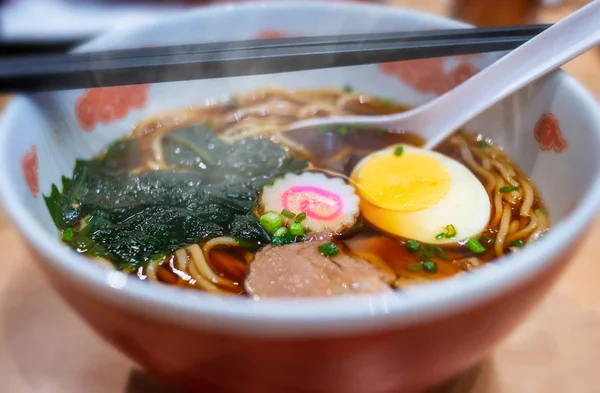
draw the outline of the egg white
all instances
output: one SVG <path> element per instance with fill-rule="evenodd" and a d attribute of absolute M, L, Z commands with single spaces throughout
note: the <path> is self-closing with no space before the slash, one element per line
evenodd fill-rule
<path fill-rule="evenodd" d="M 408 145 L 402 145 L 404 154 L 409 153 L 423 155 L 434 159 L 446 169 L 450 178 L 450 185 L 447 195 L 435 205 L 427 208 L 415 211 L 397 211 L 384 209 L 378 207 L 361 196 L 361 212 L 366 220 L 379 229 L 401 237 L 431 244 L 446 244 L 459 242 L 472 237 L 477 237 L 486 227 L 489 221 L 491 210 L 491 203 L 488 195 L 482 183 L 467 167 L 453 159 L 437 152 L 421 149 Z M 383 155 L 393 155 L 398 144 L 366 156 L 357 164 L 350 177 L 356 181 L 359 172 L 372 158 Z M 436 239 L 437 235 L 444 232 L 447 225 L 453 225 L 456 231 L 456 237 Z M 360 184 L 356 183 L 359 192 L 360 194 Z"/>

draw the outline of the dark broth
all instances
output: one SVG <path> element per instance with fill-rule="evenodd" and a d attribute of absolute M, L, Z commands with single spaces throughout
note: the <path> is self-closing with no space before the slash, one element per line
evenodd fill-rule
<path fill-rule="evenodd" d="M 383 261 L 406 283 L 441 279 L 475 268 L 498 257 L 493 245 L 498 233 L 498 224 L 490 225 L 479 239 L 486 250 L 481 253 L 475 253 L 462 244 L 440 247 L 420 243 L 418 250 L 408 248 L 407 240 L 384 232 L 359 218 L 359 223 L 349 231 L 334 237 L 336 244 L 347 253 L 376 258 Z M 218 135 L 225 135 L 225 130 L 240 121 L 250 121 L 270 116 L 268 111 L 260 115 L 243 112 L 244 106 L 268 101 L 278 95 L 268 92 L 248 99 L 197 110 L 174 111 L 146 121 L 139 125 L 131 139 L 115 143 L 98 160 L 115 157 L 112 170 L 119 174 L 124 173 L 142 174 L 153 171 L 143 165 L 152 158 L 155 138 L 161 138 L 190 125 L 203 124 Z M 342 126 L 319 129 L 286 132 L 286 137 L 310 151 L 310 158 L 294 151 L 293 156 L 295 160 L 308 160 L 312 167 L 337 173 L 341 176 L 349 176 L 356 164 L 367 155 L 395 144 L 422 146 L 425 141 L 415 133 Z M 248 272 L 248 251 L 238 247 L 214 247 L 206 257 L 208 265 L 218 276 L 231 281 L 227 293 L 244 294 L 244 280 Z M 150 274 L 155 274 L 157 280 L 169 285 L 194 287 L 198 284 L 189 273 L 178 268 L 177 259 L 172 252 L 166 252 L 157 264 L 156 271 L 152 273 L 142 264 L 138 267 L 125 267 L 120 270 L 136 274 L 143 280 Z M 345 110 L 351 114 L 362 115 L 374 115 L 395 113 L 407 110 L 405 106 L 366 96 L 359 96 L 345 103 Z M 447 139 L 436 150 L 468 166 L 457 144 Z M 462 132 L 461 136 L 471 150 L 486 148 L 489 141 L 482 141 L 481 136 Z M 511 223 L 514 222 L 518 231 L 528 226 L 526 217 L 521 217 L 519 210 L 520 200 L 511 205 Z M 521 179 L 527 179 L 524 173 L 497 150 L 499 159 L 514 170 L 514 177 Z M 79 245 L 69 244 L 85 253 L 97 256 L 91 244 Z M 536 191 L 531 211 L 542 211 L 544 207 Z M 85 226 L 79 221 L 72 226 L 74 234 L 68 235 L 77 237 Z M 418 268 L 425 261 L 435 262 L 436 270 Z M 283 123 L 290 123 L 296 120 L 293 116 L 282 115 L 278 120 Z M 485 187 L 490 179 L 474 171 Z M 324 97 L 331 94 L 333 103 L 339 93 L 323 92 Z M 295 98 L 291 92 L 287 99 L 296 105 Z M 227 116 L 238 109 L 242 115 Z M 203 171 L 202 164 L 199 159 L 199 167 L 193 170 Z M 511 247 L 510 243 L 502 249 L 507 253 Z M 315 117 L 328 115 L 317 111 Z M 63 231 L 63 238 L 68 241 L 65 234 L 69 227 Z M 184 173 L 191 169 L 177 169 Z M 257 135 L 253 139 L 265 138 Z"/>

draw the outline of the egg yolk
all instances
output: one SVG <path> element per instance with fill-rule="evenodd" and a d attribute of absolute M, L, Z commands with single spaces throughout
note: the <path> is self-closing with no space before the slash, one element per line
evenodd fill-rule
<path fill-rule="evenodd" d="M 375 206 L 389 210 L 409 212 L 426 209 L 435 205 L 445 198 L 450 188 L 450 175 L 441 163 L 433 158 L 424 155 L 411 153 L 405 153 L 399 156 L 393 154 L 376 156 L 372 158 L 359 169 L 355 180 L 361 196 Z"/>

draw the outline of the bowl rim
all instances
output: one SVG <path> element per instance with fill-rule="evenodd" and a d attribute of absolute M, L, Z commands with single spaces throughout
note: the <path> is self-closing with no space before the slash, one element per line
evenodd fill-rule
<path fill-rule="evenodd" d="M 185 326 L 194 329 L 203 328 L 244 335 L 301 336 L 344 335 L 410 325 L 442 318 L 480 305 L 532 280 L 539 269 L 551 266 L 576 240 L 589 225 L 600 207 L 600 166 L 595 169 L 594 180 L 573 212 L 554 226 L 545 239 L 505 258 L 467 275 L 461 275 L 429 285 L 417 286 L 407 291 L 384 294 L 312 299 L 266 299 L 259 302 L 243 297 L 216 296 L 199 291 L 188 291 L 160 285 L 151 285 L 116 271 L 108 271 L 93 264 L 85 257 L 74 252 L 43 228 L 21 199 L 9 181 L 11 172 L 16 166 L 9 161 L 10 134 L 17 132 L 20 118 L 25 115 L 24 108 L 27 97 L 17 96 L 10 103 L 0 122 L 0 174 L 4 187 L 0 187 L 0 197 L 10 218 L 30 246 L 35 249 L 52 271 L 100 301 L 136 314 Z M 218 5 L 187 12 L 181 16 L 145 25 L 140 28 L 152 28 L 158 24 L 196 18 L 200 15 L 226 13 L 233 9 L 246 11 L 287 9 L 294 7 L 311 8 L 316 12 L 331 8 L 341 12 L 354 7 L 373 13 L 412 14 L 448 23 L 449 19 L 433 15 L 397 8 L 371 4 L 319 3 L 308 1 L 293 1 L 281 3 L 251 3 L 239 5 Z M 581 101 L 580 110 L 587 112 L 594 118 L 595 143 L 600 146 L 600 111 L 594 98 L 579 83 L 562 71 L 557 71 L 551 77 L 560 82 Z M 116 30 L 103 35 L 83 47 L 101 45 L 123 34 L 139 30 L 140 25 Z"/>

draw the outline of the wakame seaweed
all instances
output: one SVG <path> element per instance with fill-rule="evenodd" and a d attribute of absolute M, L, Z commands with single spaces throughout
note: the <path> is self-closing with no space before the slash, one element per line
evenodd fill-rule
<path fill-rule="evenodd" d="M 64 241 L 85 254 L 107 258 L 114 262 L 118 268 L 134 269 L 147 263 L 152 257 L 170 252 L 187 245 L 218 236 L 231 236 L 248 249 L 257 249 L 271 240 L 251 210 L 258 202 L 258 193 L 262 187 L 276 177 L 303 169 L 306 165 L 305 161 L 296 160 L 284 149 L 267 139 L 243 139 L 230 144 L 223 141 L 206 126 L 196 126 L 174 131 L 163 138 L 162 146 L 164 159 L 169 168 L 139 173 L 131 171 L 142 164 L 142 153 L 138 140 L 130 139 L 119 140 L 110 145 L 103 157 L 87 161 L 77 160 L 72 178 L 62 178 L 62 192 L 55 184 L 45 200 L 55 225 L 62 230 L 75 226 L 79 231 Z"/>

